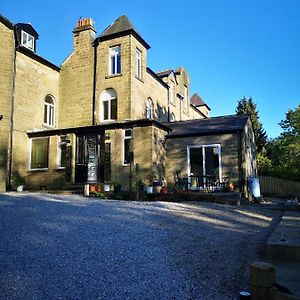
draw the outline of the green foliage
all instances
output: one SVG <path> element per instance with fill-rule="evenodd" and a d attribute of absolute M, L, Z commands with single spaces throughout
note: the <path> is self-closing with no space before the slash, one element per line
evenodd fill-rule
<path fill-rule="evenodd" d="M 25 179 L 18 173 L 14 173 L 12 176 L 12 186 L 13 188 L 17 188 L 18 186 L 25 185 Z"/>
<path fill-rule="evenodd" d="M 245 114 L 249 114 L 251 120 L 254 133 L 255 141 L 258 153 L 262 152 L 266 149 L 267 145 L 267 136 L 266 132 L 263 128 L 262 124 L 259 119 L 259 113 L 258 113 L 256 104 L 253 102 L 252 98 L 246 99 L 246 97 L 242 98 L 244 99 L 239 100 L 237 105 L 236 112 L 238 115 Z"/>
<path fill-rule="evenodd" d="M 97 197 L 101 199 L 107 199 L 106 193 L 104 192 L 93 192 L 93 194 Z"/>
<path fill-rule="evenodd" d="M 298 105 L 298 107 L 294 109 L 296 110 L 289 109 L 287 113 L 286 114 L 286 119 L 281 121 L 279 124 L 282 128 L 284 131 L 284 135 L 288 134 L 295 135 L 300 135 L 300 105 Z"/>
<path fill-rule="evenodd" d="M 264 173 L 269 171 L 272 167 L 272 163 L 271 159 L 267 156 L 266 152 L 260 152 L 262 153 L 257 153 L 256 158 L 257 165 L 258 167 L 259 173 Z"/>
<path fill-rule="evenodd" d="M 298 107 L 293 110 L 290 109 L 286 114 L 286 118 L 279 123 L 284 131 L 280 136 L 270 142 L 268 148 L 268 154 L 270 158 L 271 162 L 271 168 L 263 170 L 264 174 L 278 177 L 291 180 L 300 181 L 300 104 Z"/>

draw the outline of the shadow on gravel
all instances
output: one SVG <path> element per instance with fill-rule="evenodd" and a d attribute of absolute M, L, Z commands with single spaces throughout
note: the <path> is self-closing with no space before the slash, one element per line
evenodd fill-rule
<path fill-rule="evenodd" d="M 87 299 L 148 299 L 152 298 L 179 299 L 232 299 L 238 292 L 242 286 L 247 284 L 249 262 L 258 257 L 261 248 L 281 213 L 249 206 L 239 207 L 207 203 L 132 202 L 88 199 L 78 196 L 67 196 L 44 194 L 12 194 L 0 195 L 0 298 Z"/>

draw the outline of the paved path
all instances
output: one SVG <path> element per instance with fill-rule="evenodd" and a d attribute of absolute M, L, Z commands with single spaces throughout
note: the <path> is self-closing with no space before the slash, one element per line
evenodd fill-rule
<path fill-rule="evenodd" d="M 256 258 L 262 245 L 278 221 L 280 212 L 250 206 L 238 207 L 207 203 L 186 203 L 111 201 L 89 199 L 78 196 L 71 196 L 40 194 L 12 194 L 0 195 L 0 299 L 233 299 L 247 282 L 249 263 Z"/>

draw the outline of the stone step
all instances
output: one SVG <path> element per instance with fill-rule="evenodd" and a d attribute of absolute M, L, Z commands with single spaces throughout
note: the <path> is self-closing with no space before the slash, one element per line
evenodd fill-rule
<path fill-rule="evenodd" d="M 284 215 L 275 230 L 269 238 L 264 252 L 267 259 L 276 259 L 284 261 L 300 261 L 300 212 L 296 211 L 285 211 Z"/>

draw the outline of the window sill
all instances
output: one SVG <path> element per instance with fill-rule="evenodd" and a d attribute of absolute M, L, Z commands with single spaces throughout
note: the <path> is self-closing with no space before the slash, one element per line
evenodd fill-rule
<path fill-rule="evenodd" d="M 121 77 L 122 76 L 121 72 L 120 74 L 114 74 L 106 76 L 105 75 L 105 79 L 108 79 L 117 77 Z"/>
<path fill-rule="evenodd" d="M 130 164 L 124 164 L 123 162 L 122 166 L 125 167 L 130 167 Z"/>
<path fill-rule="evenodd" d="M 57 169 L 58 171 L 62 171 L 66 170 L 66 167 L 59 167 L 58 165 Z"/>
<path fill-rule="evenodd" d="M 108 124 L 117 122 L 117 120 L 115 119 L 111 119 L 109 120 L 101 120 L 99 124 L 100 125 L 104 124 Z"/>
<path fill-rule="evenodd" d="M 55 129 L 55 126 L 49 125 L 45 123 L 44 123 L 42 127 L 42 128 L 52 130 L 50 129 Z"/>
<path fill-rule="evenodd" d="M 144 83 L 144 81 L 140 78 L 136 76 L 135 77 L 136 79 L 142 83 Z"/>
<path fill-rule="evenodd" d="M 44 172 L 49 170 L 49 168 L 38 168 L 34 169 L 29 169 L 28 172 Z"/>

